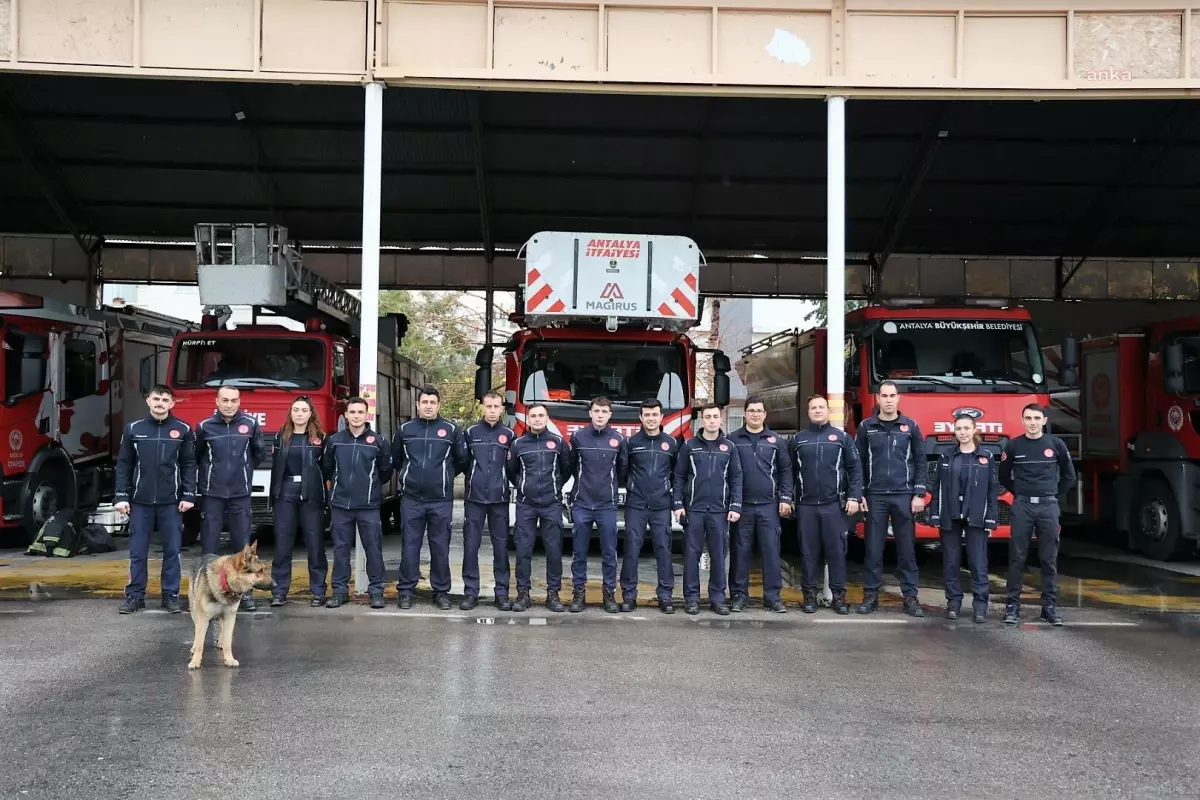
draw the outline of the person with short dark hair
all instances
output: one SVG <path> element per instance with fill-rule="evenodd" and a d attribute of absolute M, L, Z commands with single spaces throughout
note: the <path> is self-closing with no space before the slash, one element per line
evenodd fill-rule
<path fill-rule="evenodd" d="M 918 577 L 914 516 L 923 510 L 928 466 L 922 434 L 916 422 L 898 411 L 899 397 L 897 385 L 889 380 L 879 383 L 876 399 L 878 408 L 875 414 L 862 422 L 857 431 L 857 444 L 864 471 L 866 524 L 865 528 L 864 597 L 857 610 L 859 614 L 870 614 L 876 610 L 883 579 L 883 553 L 890 524 L 896 545 L 904 612 L 915 617 L 925 616 L 918 599 Z"/>
<path fill-rule="evenodd" d="M 502 396 L 493 390 L 482 396 L 483 418 L 465 429 L 463 436 L 465 450 L 464 511 L 463 536 L 464 547 L 463 564 L 464 597 L 459 606 L 461 610 L 469 610 L 477 606 L 480 589 L 479 551 L 486 519 L 492 549 L 495 605 L 498 610 L 510 612 L 508 544 L 509 529 L 508 502 L 510 493 L 506 470 L 509 451 L 515 438 L 513 430 L 500 421 L 505 408 Z"/>
<path fill-rule="evenodd" d="M 858 513 L 863 491 L 863 476 L 857 448 L 848 433 L 830 424 L 828 400 L 822 395 L 811 395 L 807 402 L 808 425 L 794 435 L 790 448 L 796 482 L 795 509 L 803 559 L 802 581 L 803 613 L 816 613 L 819 574 L 823 555 L 829 567 L 829 584 L 834 612 L 841 615 L 850 613 L 846 601 L 846 544 L 849 526 L 848 517 Z"/>
<path fill-rule="evenodd" d="M 540 533 L 545 548 L 547 593 L 545 606 L 553 613 L 563 612 L 566 608 L 560 598 L 563 565 L 562 554 L 562 487 L 570 473 L 569 445 L 564 439 L 548 429 L 548 411 L 545 403 L 535 402 L 528 405 L 525 412 L 526 431 L 516 439 L 509 451 L 506 470 L 507 476 L 514 489 L 515 501 L 515 521 L 517 598 L 512 607 L 513 612 L 524 612 L 530 608 L 532 556 L 536 536 Z"/>
<path fill-rule="evenodd" d="M 232 550 L 237 553 L 249 544 L 252 532 L 251 507 L 252 480 L 254 469 L 266 459 L 267 451 L 257 419 L 240 410 L 240 390 L 234 386 L 220 386 L 217 391 L 215 413 L 197 425 L 195 434 L 198 468 L 198 493 L 202 496 L 203 522 L 201 541 L 203 555 L 217 555 L 223 526 L 228 519 Z M 239 610 L 249 612 L 258 609 L 251 589 L 243 595 Z"/>
<path fill-rule="evenodd" d="M 350 555 L 356 532 L 361 540 L 366 560 L 370 606 L 376 609 L 383 608 L 384 565 L 382 551 L 382 526 L 380 514 L 382 488 L 391 479 L 392 465 L 386 439 L 372 429 L 368 422 L 368 406 L 365 399 L 355 396 L 347 401 L 344 414 L 346 427 L 326 439 L 322 460 L 323 473 L 331 485 L 328 502 L 331 509 L 331 528 L 333 536 L 334 564 L 331 582 L 332 594 L 325 607 L 336 608 L 349 601 Z"/>
<path fill-rule="evenodd" d="M 195 440 L 191 427 L 170 413 L 176 400 L 170 388 L 156 384 L 147 396 L 148 415 L 125 426 L 117 459 L 114 507 L 129 516 L 129 579 L 120 613 L 129 615 L 145 607 L 149 539 L 157 526 L 162 540 L 161 595 L 163 608 L 172 614 L 182 611 L 179 596 L 181 579 L 182 515 L 198 503 Z"/>
<path fill-rule="evenodd" d="M 749 395 L 744 404 L 745 424 L 727 437 L 736 445 L 742 468 L 742 506 L 740 519 L 734 524 L 730 552 L 729 587 L 731 598 L 730 611 L 743 612 L 749 598 L 749 575 L 753 549 L 756 539 L 762 562 L 764 608 L 776 613 L 786 613 L 786 608 L 781 601 L 782 579 L 780 556 L 781 515 L 789 512 L 793 494 L 792 463 L 784 437 L 767 427 L 765 403 L 759 395 Z"/>
<path fill-rule="evenodd" d="M 1069 450 L 1061 439 L 1045 432 L 1046 416 L 1041 405 L 1032 402 L 1023 409 L 1022 418 L 1026 433 L 1008 440 L 1001 455 L 998 478 L 1000 485 L 1013 494 L 1010 522 L 1009 558 L 1006 592 L 1005 624 L 1015 624 L 1019 621 L 1022 580 L 1032 536 L 1036 535 L 1042 580 L 1042 603 L 1041 620 L 1059 626 L 1064 622 L 1057 608 L 1057 563 L 1060 535 L 1060 514 L 1059 497 L 1067 492 L 1077 478 Z"/>
<path fill-rule="evenodd" d="M 946 618 L 953 620 L 958 618 L 963 598 L 960 578 L 962 547 L 965 539 L 972 586 L 974 623 L 985 624 L 989 598 L 989 583 L 987 561 L 988 538 L 996 527 L 999 489 L 995 462 L 990 452 L 980 447 L 982 440 L 973 417 L 962 413 L 955 418 L 954 429 L 956 445 L 940 454 L 931 484 L 930 524 L 939 529 L 943 556 L 945 592 L 947 601 Z"/>
<path fill-rule="evenodd" d="M 649 527 L 657 566 L 657 599 L 660 612 L 673 615 L 674 566 L 671 555 L 671 483 L 680 442 L 662 429 L 662 403 L 656 398 L 642 401 L 640 411 L 641 429 L 626 441 L 625 471 L 621 478 L 626 485 L 624 549 L 620 577 L 622 593 L 621 612 L 632 612 L 637 608 L 638 562 L 647 527 Z"/>
<path fill-rule="evenodd" d="M 458 427 L 440 416 L 440 395 L 436 388 L 427 385 L 418 391 L 418 417 L 399 426 L 392 440 L 392 462 L 399 476 L 401 493 L 402 553 L 397 589 L 399 609 L 411 609 L 412 595 L 418 582 L 422 544 L 427 531 L 430 551 L 430 581 L 433 603 L 441 610 L 450 610 L 451 573 L 449 557 L 455 476 L 463 470 L 466 460 L 466 447 Z"/>
<path fill-rule="evenodd" d="M 699 614 L 700 578 L 700 559 L 703 548 L 707 545 L 710 561 L 708 590 L 710 607 L 714 613 L 724 616 L 730 613 L 726 600 L 725 550 L 728 524 L 739 519 L 742 503 L 742 469 L 735 445 L 721 433 L 721 409 L 716 405 L 708 402 L 700 409 L 701 431 L 682 445 L 676 460 L 672 490 L 673 513 L 678 520 L 686 515 L 684 550 L 684 584 L 685 614 Z"/>
<path fill-rule="evenodd" d="M 574 480 L 571 495 L 573 553 L 572 568 L 573 597 L 569 609 L 573 613 L 583 612 L 586 603 L 587 558 L 593 524 L 599 530 L 602 558 L 603 607 L 606 612 L 617 613 L 619 609 L 615 599 L 617 576 L 617 509 L 619 476 L 626 470 L 624 437 L 608 425 L 612 412 L 612 403 L 607 397 L 599 396 L 592 400 L 589 409 L 590 425 L 575 432 L 570 437 L 569 457 Z"/>

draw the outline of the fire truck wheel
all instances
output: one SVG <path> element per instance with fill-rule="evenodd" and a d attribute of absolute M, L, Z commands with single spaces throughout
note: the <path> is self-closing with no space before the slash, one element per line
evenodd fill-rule
<path fill-rule="evenodd" d="M 1176 560 L 1190 553 L 1194 543 L 1182 536 L 1178 504 L 1174 495 L 1167 483 L 1158 479 L 1150 479 L 1143 484 L 1132 522 L 1138 548 L 1145 556 L 1157 560 Z"/>
<path fill-rule="evenodd" d="M 182 546 L 186 548 L 194 544 L 199 540 L 202 529 L 202 515 L 198 510 L 193 509 L 183 514 L 183 523 Z"/>
<path fill-rule="evenodd" d="M 36 538 L 42 527 L 55 513 L 63 510 L 74 511 L 76 503 L 72 493 L 72 476 L 69 470 L 56 460 L 49 459 L 40 466 L 28 480 L 24 498 L 24 528 L 26 544 L 30 543 Z"/>

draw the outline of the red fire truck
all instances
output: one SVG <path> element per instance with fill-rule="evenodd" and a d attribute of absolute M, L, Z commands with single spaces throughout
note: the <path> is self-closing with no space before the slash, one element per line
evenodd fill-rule
<path fill-rule="evenodd" d="M 284 421 L 296 396 L 308 396 L 327 433 L 340 429 L 346 400 L 361 390 L 377 415 L 373 427 L 390 439 L 397 425 L 411 418 L 415 411 L 415 390 L 425 383 L 423 369 L 396 352 L 408 322 L 399 314 L 380 318 L 378 374 L 373 376 L 374 390 L 358 375 L 360 300 L 305 268 L 299 246 L 289 242 L 284 227 L 249 224 L 204 224 L 196 226 L 197 270 L 201 301 L 206 307 L 200 330 L 179 336 L 173 344 L 168 382 L 176 395 L 175 414 L 193 426 L 214 413 L 217 388 L 225 384 L 242 390 L 241 410 L 256 416 L 269 442 Z M 269 498 L 270 460 L 255 471 L 252 487 L 252 513 L 255 524 L 271 523 Z M 269 319 L 288 319 L 303 323 L 303 331 L 270 322 L 222 328 L 232 305 L 249 305 Z M 185 544 L 195 540 L 201 523 L 198 511 L 185 515 Z M 387 504 L 397 497 L 391 488 L 384 490 Z M 394 509 L 386 508 L 385 519 Z"/>
<path fill-rule="evenodd" d="M 0 527 L 21 530 L 24 539 L 31 541 L 49 518 L 60 510 L 88 511 L 112 500 L 115 487 L 115 459 L 124 422 L 147 412 L 142 392 L 157 381 L 175 335 L 194 326 L 189 322 L 130 307 L 92 310 L 24 293 L 0 292 L 0 438 L 4 454 L 0 475 Z"/>
<path fill-rule="evenodd" d="M 566 438 L 589 423 L 590 399 L 601 394 L 613 400 L 612 427 L 627 437 L 640 430 L 639 413 L 642 400 L 656 397 L 663 405 L 663 430 L 682 439 L 692 435 L 698 353 L 710 353 L 714 401 L 723 407 L 729 401 L 729 359 L 721 351 L 698 347 L 686 333 L 698 324 L 704 311 L 698 283 L 701 254 L 695 242 L 685 237 L 555 232 L 539 232 L 525 244 L 526 274 L 522 303 L 510 319 L 522 326 L 505 345 L 505 400 L 509 423 L 519 435 L 524 432 L 526 407 L 535 400 L 547 404 L 551 429 Z M 477 356 L 476 397 L 491 389 L 492 345 L 482 347 Z M 570 515 L 564 509 L 564 524 L 570 525 Z M 620 489 L 619 504 L 624 502 L 624 488 Z"/>
<path fill-rule="evenodd" d="M 1121 334 L 1085 339 L 1081 344 L 1069 336 L 1062 344 L 1063 385 L 1077 385 L 1080 416 L 1080 508 L 1091 522 L 1110 522 L 1129 537 L 1129 545 L 1149 557 L 1164 560 L 1184 558 L 1193 553 L 1200 538 L 1200 318 L 1192 317 L 1147 325 Z"/>
<path fill-rule="evenodd" d="M 935 468 L 939 450 L 953 446 L 953 419 L 964 413 L 974 417 L 986 448 L 997 453 L 1010 436 L 1022 433 L 1021 410 L 1028 402 L 1049 403 L 1040 348 L 1028 311 L 999 304 L 937 301 L 923 299 L 862 308 L 847 313 L 845 325 L 845 428 L 853 435 L 859 421 L 875 413 L 873 397 L 881 380 L 894 381 L 902 395 L 899 411 L 915 420 L 925 435 L 930 474 Z M 746 393 L 761 396 L 766 406 L 768 427 L 787 435 L 807 424 L 807 396 L 826 392 L 826 328 L 803 332 L 792 330 L 773 335 L 742 350 Z M 997 538 L 1008 538 L 1011 496 L 1004 492 L 999 500 Z M 927 509 L 916 517 L 916 538 L 937 541 L 939 531 L 928 524 Z M 855 535 L 864 535 L 860 522 Z"/>

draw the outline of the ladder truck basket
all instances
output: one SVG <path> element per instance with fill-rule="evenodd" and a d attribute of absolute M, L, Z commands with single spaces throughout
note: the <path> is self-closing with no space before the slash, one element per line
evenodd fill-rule
<path fill-rule="evenodd" d="M 252 223 L 202 223 L 195 225 L 195 242 L 197 261 L 197 277 L 201 303 L 207 306 L 257 306 L 294 319 L 318 315 L 331 327 L 356 333 L 361 314 L 361 302 L 343 289 L 305 267 L 299 247 L 288 240 L 286 227 Z"/>

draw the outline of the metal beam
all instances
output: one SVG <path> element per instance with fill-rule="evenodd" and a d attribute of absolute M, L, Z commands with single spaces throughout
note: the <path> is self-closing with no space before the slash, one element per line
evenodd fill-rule
<path fill-rule="evenodd" d="M 1148 138 L 1148 144 L 1138 147 L 1120 172 L 1115 198 L 1107 189 L 1098 191 L 1091 202 L 1077 218 L 1076 222 L 1064 240 L 1061 251 L 1076 254 L 1077 259 L 1071 269 L 1062 277 L 1060 291 L 1070 282 L 1079 270 L 1093 255 L 1127 208 L 1133 193 L 1142 186 L 1142 179 L 1153 170 L 1171 149 L 1181 145 L 1200 117 L 1195 103 L 1179 99 L 1170 108 Z"/>
<path fill-rule="evenodd" d="M 932 125 L 923 138 L 916 158 L 889 206 L 882 229 L 882 236 L 877 258 L 878 268 L 880 272 L 886 267 L 888 259 L 895 250 L 913 204 L 921 189 L 939 147 L 950 134 L 944 127 L 949 112 L 948 107 L 942 106 L 936 114 Z"/>
<path fill-rule="evenodd" d="M 494 258 L 495 248 L 491 228 L 490 195 L 483 144 L 483 125 L 480 114 L 478 93 L 472 92 L 466 96 L 467 109 L 470 121 L 471 135 L 472 162 L 476 181 L 476 190 L 480 217 L 481 237 L 486 257 L 490 260 Z"/>
<path fill-rule="evenodd" d="M 0 129 L 37 188 L 40 194 L 92 264 L 96 256 L 98 245 L 102 246 L 102 238 L 91 234 L 84 207 L 72 190 L 70 185 L 55 164 L 50 155 L 37 145 L 35 137 L 31 133 L 20 109 L 8 93 L 0 88 Z"/>

